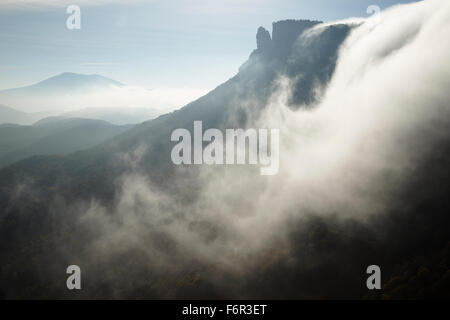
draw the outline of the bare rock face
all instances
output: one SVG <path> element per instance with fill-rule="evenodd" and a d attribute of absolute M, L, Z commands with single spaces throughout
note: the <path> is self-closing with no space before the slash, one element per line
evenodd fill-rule
<path fill-rule="evenodd" d="M 299 36 L 306 30 L 321 22 L 320 21 L 300 20 L 281 20 L 283 21 L 274 22 L 272 28 L 272 41 L 275 53 L 277 57 L 283 59 L 287 57 L 291 51 L 293 45 Z"/>
<path fill-rule="evenodd" d="M 257 43 L 257 49 L 260 54 L 268 56 L 272 53 L 272 48 L 273 48 L 272 44 L 272 40 L 269 31 L 262 27 L 259 27 L 257 33 L 256 37 Z"/>
<path fill-rule="evenodd" d="M 259 27 L 256 36 L 257 48 L 251 55 L 255 55 L 264 60 L 271 60 L 274 58 L 280 62 L 284 62 L 291 52 L 294 44 L 299 36 L 306 30 L 321 22 L 320 21 L 300 20 L 284 20 L 282 21 L 274 22 L 272 28 L 273 28 L 272 35 L 263 27 Z"/>
<path fill-rule="evenodd" d="M 256 35 L 257 47 L 239 70 L 240 78 L 253 79 L 251 82 L 259 88 L 268 88 L 275 78 L 281 74 L 288 76 L 293 81 L 292 94 L 288 103 L 294 108 L 303 105 L 310 105 L 316 100 L 316 93 L 314 89 L 317 85 L 325 85 L 330 79 L 334 71 L 339 47 L 347 37 L 351 27 L 343 24 L 326 26 L 308 37 L 302 37 L 303 34 L 321 22 L 308 20 L 284 20 L 273 23 L 272 36 L 264 27 L 259 27 Z M 264 94 L 259 92 L 260 96 Z"/>

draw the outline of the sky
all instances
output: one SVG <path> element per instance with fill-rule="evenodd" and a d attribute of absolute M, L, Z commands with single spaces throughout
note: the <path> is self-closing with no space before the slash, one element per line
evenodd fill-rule
<path fill-rule="evenodd" d="M 286 19 L 305 19 L 330 21 L 352 17 L 366 17 L 368 5 L 376 5 L 383 9 L 397 3 L 405 3 L 410 1 L 366 0 L 277 0 L 140 0 L 125 1 L 121 0 L 19 0 L 1 0 L 0 5 L 0 89 L 13 88 L 32 84 L 63 72 L 73 72 L 87 74 L 100 74 L 131 86 L 138 86 L 148 89 L 175 88 L 179 89 L 207 91 L 232 77 L 256 46 L 255 32 L 260 25 L 271 31 L 271 22 Z M 69 4 L 77 4 L 81 9 L 81 30 L 70 30 L 65 26 L 68 15 L 65 10 Z"/>

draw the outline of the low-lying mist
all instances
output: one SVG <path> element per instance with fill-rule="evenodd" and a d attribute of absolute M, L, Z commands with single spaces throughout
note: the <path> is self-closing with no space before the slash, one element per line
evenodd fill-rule
<path fill-rule="evenodd" d="M 39 95 L 4 97 L 2 95 L 2 103 L 27 112 L 47 112 L 54 115 L 62 114 L 65 112 L 75 111 L 86 108 L 109 109 L 120 108 L 124 110 L 129 109 L 136 109 L 143 108 L 152 109 L 159 112 L 159 114 L 172 111 L 176 106 L 183 105 L 197 98 L 206 93 L 206 89 L 188 87 L 172 88 L 162 88 L 146 89 L 142 87 L 134 86 L 116 86 L 112 85 L 108 87 L 96 88 L 82 92 L 62 93 L 54 92 L 44 95 Z"/>

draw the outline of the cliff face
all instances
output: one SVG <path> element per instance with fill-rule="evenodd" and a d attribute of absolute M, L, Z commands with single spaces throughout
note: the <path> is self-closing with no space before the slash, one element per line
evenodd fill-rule
<path fill-rule="evenodd" d="M 272 38 L 269 32 L 264 27 L 259 27 L 256 35 L 257 45 L 256 53 L 267 58 L 274 58 L 283 59 L 287 58 L 297 38 L 306 30 L 321 22 L 320 21 L 300 20 L 284 20 L 282 21 L 274 22 L 272 26 Z"/>
<path fill-rule="evenodd" d="M 280 58 L 283 59 L 287 58 L 291 51 L 294 44 L 299 36 L 306 30 L 322 22 L 319 21 L 300 20 L 286 20 L 282 21 L 274 22 L 272 28 L 273 28 L 272 35 L 273 46 L 276 48 L 275 55 Z"/>
<path fill-rule="evenodd" d="M 272 44 L 272 40 L 270 34 L 265 28 L 259 26 L 256 37 L 257 43 L 257 49 L 256 49 L 261 55 L 265 55 L 270 56 L 272 53 L 273 46 Z"/>
<path fill-rule="evenodd" d="M 306 31 L 321 23 L 320 21 L 302 20 L 284 20 L 273 23 L 272 37 L 264 27 L 258 27 L 256 36 L 257 48 L 252 53 L 248 61 L 240 68 L 240 77 L 258 79 L 258 87 L 267 88 L 278 75 L 288 76 L 293 82 L 293 93 L 290 101 L 293 108 L 313 103 L 317 99 L 314 88 L 326 84 L 330 79 L 333 73 L 338 55 L 338 48 L 346 38 L 351 28 L 347 25 L 329 25 L 312 34 L 305 34 Z"/>

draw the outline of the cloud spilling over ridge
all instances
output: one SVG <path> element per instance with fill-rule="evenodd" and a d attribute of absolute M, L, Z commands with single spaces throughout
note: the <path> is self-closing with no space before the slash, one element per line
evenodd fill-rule
<path fill-rule="evenodd" d="M 243 275 L 276 258 L 278 253 L 289 249 L 286 236 L 290 219 L 311 214 L 325 216 L 336 214 L 340 217 L 364 221 L 370 216 L 380 214 L 387 210 L 423 158 L 433 151 L 436 142 L 448 135 L 450 112 L 450 63 L 448 56 L 450 49 L 450 5 L 448 1 L 430 0 L 396 7 L 383 11 L 374 23 L 369 19 L 353 30 L 341 48 L 335 72 L 319 103 L 312 108 L 294 111 L 286 106 L 291 89 L 290 79 L 279 78 L 279 86 L 261 118 L 248 126 L 280 128 L 280 170 L 277 176 L 263 177 L 258 175 L 258 171 L 244 167 L 201 167 L 199 176 L 191 177 L 190 168 L 180 168 L 178 185 L 170 192 L 163 192 L 135 167 L 139 160 L 132 160 L 136 173 L 121 177 L 115 209 L 106 209 L 95 201 L 88 206 L 81 222 L 93 228 L 98 236 L 86 252 L 86 257 L 102 259 L 135 249 L 155 272 L 175 272 L 189 268 L 194 263 L 202 263 L 204 278 L 227 287 L 227 281 L 217 276 L 217 269 L 233 274 Z M 183 202 L 183 192 L 189 193 L 196 201 Z"/>

